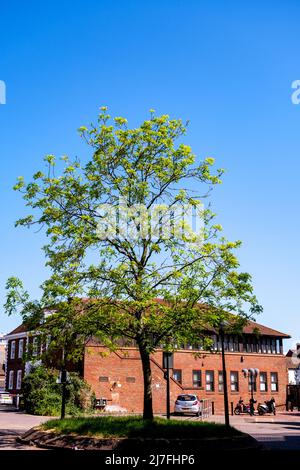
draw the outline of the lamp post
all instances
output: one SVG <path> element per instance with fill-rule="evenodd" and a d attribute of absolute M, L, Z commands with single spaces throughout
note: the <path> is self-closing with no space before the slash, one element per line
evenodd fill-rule
<path fill-rule="evenodd" d="M 166 380 L 166 413 L 167 419 L 170 419 L 170 368 L 173 368 L 173 354 L 169 352 L 163 352 L 163 368 L 166 369 L 164 376 Z"/>
<path fill-rule="evenodd" d="M 229 422 L 229 413 L 228 400 L 227 379 L 227 375 L 225 358 L 224 339 L 224 322 L 219 323 L 219 332 L 221 340 L 222 360 L 222 369 L 223 381 L 224 403 L 225 425 L 227 427 L 229 427 L 230 423 Z"/>
<path fill-rule="evenodd" d="M 65 348 L 63 348 L 62 351 L 61 365 L 60 376 L 57 381 L 57 383 L 60 383 L 62 387 L 61 390 L 62 390 L 61 395 L 61 419 L 65 418 L 66 405 L 67 397 L 67 384 L 71 382 L 70 381 L 66 367 L 66 363 Z"/>
<path fill-rule="evenodd" d="M 254 403 L 254 391 L 256 383 L 256 380 L 259 373 L 259 369 L 255 368 L 252 368 L 248 369 L 243 369 L 244 376 L 249 378 L 250 386 L 251 400 L 253 406 Z"/>

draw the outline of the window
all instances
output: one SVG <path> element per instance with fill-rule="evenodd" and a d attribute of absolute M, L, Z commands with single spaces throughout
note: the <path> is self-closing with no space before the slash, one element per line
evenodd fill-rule
<path fill-rule="evenodd" d="M 230 336 L 229 339 L 229 351 L 234 352 L 239 350 L 239 346 L 238 337 L 236 336 Z"/>
<path fill-rule="evenodd" d="M 182 370 L 177 369 L 173 369 L 173 379 L 180 383 L 182 383 Z"/>
<path fill-rule="evenodd" d="M 206 391 L 214 391 L 214 371 L 208 370 L 210 371 L 206 371 Z"/>
<path fill-rule="evenodd" d="M 236 371 L 231 371 L 230 374 L 230 381 L 231 391 L 234 392 L 238 392 L 239 390 L 238 372 Z"/>
<path fill-rule="evenodd" d="M 32 347 L 32 354 L 33 356 L 37 356 L 38 354 L 38 338 L 36 337 L 33 338 Z"/>
<path fill-rule="evenodd" d="M 202 384 L 201 370 L 193 370 L 193 387 L 198 388 L 199 388 L 203 385 Z"/>
<path fill-rule="evenodd" d="M 23 357 L 24 345 L 24 339 L 20 339 L 19 341 L 18 350 L 18 358 L 22 358 Z"/>
<path fill-rule="evenodd" d="M 16 389 L 19 390 L 21 389 L 22 381 L 22 370 L 18 370 L 17 373 L 17 378 Z"/>
<path fill-rule="evenodd" d="M 218 350 L 219 346 L 218 336 L 217 335 L 213 335 L 212 338 L 213 343 L 212 344 L 211 349 L 214 350 Z"/>
<path fill-rule="evenodd" d="M 265 372 L 260 372 L 260 391 L 265 392 L 267 391 L 267 373 Z"/>
<path fill-rule="evenodd" d="M 177 400 L 180 401 L 194 401 L 198 399 L 198 397 L 194 395 L 186 394 L 184 395 L 178 395 Z"/>
<path fill-rule="evenodd" d="M 273 391 L 277 392 L 278 390 L 278 373 L 276 372 L 271 372 L 271 391 Z"/>
<path fill-rule="evenodd" d="M 223 392 L 224 390 L 224 388 L 223 373 L 224 372 L 220 371 L 218 373 L 218 390 L 219 392 Z"/>
<path fill-rule="evenodd" d="M 258 353 L 258 342 L 256 338 L 253 338 L 253 351 L 254 353 Z"/>
<path fill-rule="evenodd" d="M 14 371 L 10 371 L 9 374 L 9 380 L 8 389 L 11 390 L 13 389 L 14 381 Z"/>
<path fill-rule="evenodd" d="M 16 342 L 15 341 L 11 341 L 10 357 L 10 359 L 14 359 L 15 357 Z"/>

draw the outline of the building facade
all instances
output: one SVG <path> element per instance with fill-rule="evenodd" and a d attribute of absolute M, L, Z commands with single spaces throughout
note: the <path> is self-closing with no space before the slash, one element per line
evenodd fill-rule
<path fill-rule="evenodd" d="M 252 385 L 243 370 L 254 368 L 260 369 L 252 391 L 256 400 L 262 402 L 274 396 L 277 406 L 286 406 L 286 390 L 288 382 L 288 374 L 286 358 L 283 352 L 283 340 L 291 336 L 250 321 L 241 335 L 225 335 L 224 341 L 226 357 L 227 381 L 229 404 L 234 406 L 241 396 L 245 401 L 249 400 Z M 88 382 L 98 398 L 104 398 L 107 402 L 107 409 L 117 411 L 141 412 L 143 408 L 143 382 L 142 367 L 138 350 L 133 346 L 121 346 L 112 353 L 95 341 L 90 341 L 85 348 L 81 372 L 84 379 Z M 215 413 L 223 413 L 223 380 L 220 336 L 211 331 L 213 342 L 212 351 L 204 351 L 200 345 L 179 345 L 174 353 L 173 367 L 170 371 L 171 410 L 178 395 L 184 393 L 194 393 L 201 399 L 210 399 L 213 404 Z M 22 325 L 6 336 L 8 342 L 6 374 L 6 389 L 12 393 L 20 393 L 22 381 L 25 372 L 25 365 L 22 359 L 22 354 L 29 336 Z M 163 367 L 163 350 L 157 349 L 151 356 L 153 407 L 155 413 L 163 413 L 166 409 L 166 388 L 165 371 Z"/>
<path fill-rule="evenodd" d="M 26 329 L 24 325 L 20 325 L 6 336 L 7 345 L 6 354 L 5 377 L 5 386 L 6 390 L 12 394 L 17 394 L 21 392 L 22 382 L 25 373 L 26 365 L 23 359 L 23 355 L 26 350 L 28 342 L 28 334 Z"/>
<path fill-rule="evenodd" d="M 5 373 L 6 355 L 6 341 L 5 337 L 1 332 L 0 335 L 0 392 L 4 391 L 5 389 Z"/>
<path fill-rule="evenodd" d="M 291 385 L 295 385 L 300 386 L 300 344 L 296 344 L 296 349 L 290 349 L 286 355 L 287 366 L 288 370 L 288 384 Z"/>

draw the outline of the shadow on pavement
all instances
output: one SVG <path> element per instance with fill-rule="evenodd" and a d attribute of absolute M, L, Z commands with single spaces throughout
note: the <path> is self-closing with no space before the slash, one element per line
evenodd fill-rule
<path fill-rule="evenodd" d="M 6 429 L 8 430 L 2 429 L 0 431 L 0 451 L 4 448 L 17 449 L 15 450 L 20 449 L 22 448 L 22 444 L 18 443 L 15 439 L 19 436 L 20 432 L 12 430 Z"/>
<path fill-rule="evenodd" d="M 263 447 L 263 448 L 267 450 L 286 451 L 300 451 L 300 436 L 290 435 L 284 435 L 276 436 L 276 434 L 272 434 L 274 435 L 270 435 L 260 436 L 258 435 L 254 436 Z"/>

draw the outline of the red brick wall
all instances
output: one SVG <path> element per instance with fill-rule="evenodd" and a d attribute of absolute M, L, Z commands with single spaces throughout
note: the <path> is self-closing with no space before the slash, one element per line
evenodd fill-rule
<path fill-rule="evenodd" d="M 90 345 L 86 349 L 84 361 L 84 378 L 92 386 L 97 398 L 108 398 L 108 405 L 118 405 L 130 412 L 141 412 L 143 407 L 143 381 L 141 364 L 138 351 L 134 349 L 121 349 L 116 352 L 110 353 L 103 347 Z M 229 404 L 231 401 L 235 405 L 241 395 L 246 402 L 250 396 L 248 389 L 248 379 L 244 378 L 242 368 L 257 368 L 262 372 L 267 372 L 268 386 L 268 392 L 259 392 L 259 377 L 257 381 L 257 391 L 254 396 L 260 403 L 274 395 L 277 405 L 284 405 L 286 397 L 287 373 L 286 363 L 284 355 L 237 353 L 226 353 L 226 365 L 228 377 Z M 171 411 L 177 394 L 192 392 L 197 394 L 201 398 L 210 398 L 214 403 L 216 413 L 223 413 L 223 393 L 218 392 L 218 371 L 222 370 L 221 353 L 207 353 L 196 359 L 191 351 L 177 351 L 174 355 L 174 369 L 182 369 L 182 387 L 176 382 L 171 380 Z M 158 351 L 153 354 L 151 363 L 152 367 L 152 380 L 154 413 L 165 412 L 166 385 L 161 367 L 162 363 L 162 352 Z M 205 370 L 214 370 L 215 380 L 215 392 L 209 392 L 205 390 Z M 192 370 L 202 370 L 202 388 L 194 390 L 192 382 Z M 230 392 L 230 371 L 237 371 L 239 380 L 239 392 Z M 271 392 L 270 372 L 278 372 L 279 392 Z M 100 382 L 98 377 L 107 377 L 109 382 Z M 128 377 L 135 377 L 135 383 L 128 382 Z M 105 352 L 105 356 L 100 354 Z"/>

